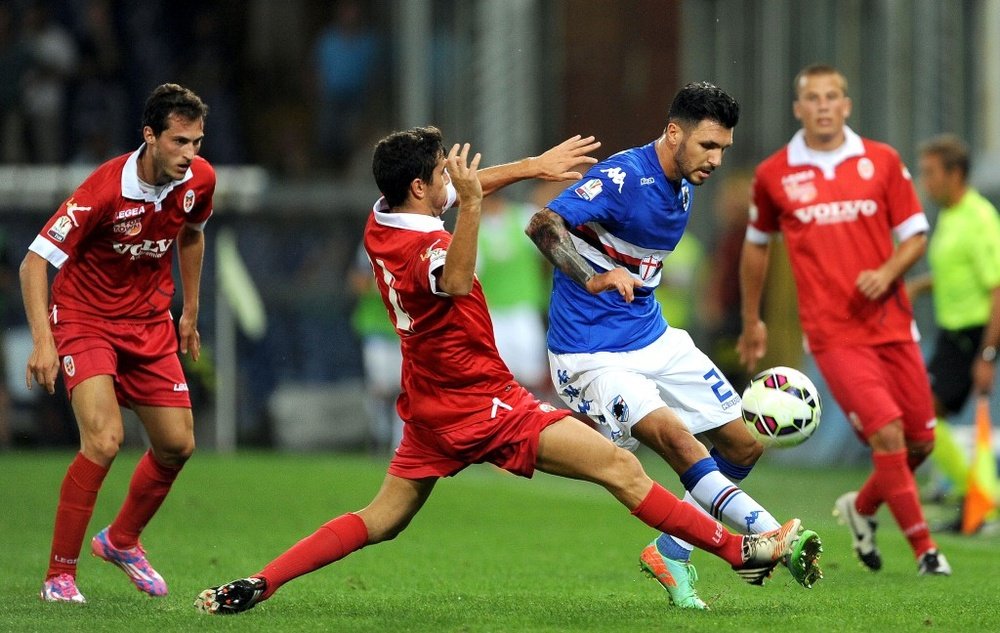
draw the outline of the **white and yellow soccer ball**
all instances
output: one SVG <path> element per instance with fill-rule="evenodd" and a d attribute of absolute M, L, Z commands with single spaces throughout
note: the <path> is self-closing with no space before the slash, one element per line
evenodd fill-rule
<path fill-rule="evenodd" d="M 819 426 L 821 415 L 821 403 L 819 394 L 813 382 L 803 373 L 793 368 L 778 366 L 760 372 L 753 377 L 742 395 L 742 416 L 749 430 L 765 446 L 784 448 L 799 445 L 809 438 Z"/>

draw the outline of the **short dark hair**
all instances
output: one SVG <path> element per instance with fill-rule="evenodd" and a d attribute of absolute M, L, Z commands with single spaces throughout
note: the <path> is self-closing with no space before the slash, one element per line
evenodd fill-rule
<path fill-rule="evenodd" d="M 683 127 L 689 127 L 697 124 L 704 120 L 709 120 L 717 122 L 728 129 L 734 128 L 739 121 L 740 105 L 734 98 L 713 84 L 704 81 L 690 83 L 683 87 L 675 96 L 671 104 L 668 114 L 668 121 L 675 121 Z"/>
<path fill-rule="evenodd" d="M 800 82 L 806 77 L 832 75 L 836 75 L 840 78 L 842 90 L 846 97 L 848 94 L 848 82 L 846 76 L 836 67 L 832 65 L 821 63 L 815 63 L 806 66 L 796 74 L 793 84 L 793 95 L 798 98 Z"/>
<path fill-rule="evenodd" d="M 444 155 L 444 146 L 441 131 L 432 125 L 394 132 L 377 142 L 374 150 L 372 166 L 375 181 L 390 208 L 394 208 L 405 202 L 408 195 L 410 183 L 417 178 L 430 183 L 439 158 Z"/>
<path fill-rule="evenodd" d="M 970 157 L 967 145 L 954 134 L 941 134 L 926 141 L 919 146 L 920 155 L 933 155 L 939 157 L 942 165 L 946 171 L 952 171 L 958 169 L 961 173 L 963 181 L 967 178 L 970 168 Z"/>
<path fill-rule="evenodd" d="M 142 120 L 142 126 L 151 128 L 155 136 L 159 136 L 169 125 L 168 119 L 172 114 L 191 121 L 207 118 L 208 112 L 208 106 L 192 91 L 177 84 L 167 83 L 156 87 L 146 100 Z"/>

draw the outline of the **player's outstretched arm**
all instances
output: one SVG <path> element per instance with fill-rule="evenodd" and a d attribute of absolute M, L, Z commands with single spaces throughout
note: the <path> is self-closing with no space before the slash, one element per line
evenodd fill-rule
<path fill-rule="evenodd" d="M 551 181 L 578 180 L 582 178 L 582 173 L 573 169 L 578 166 L 595 164 L 597 159 L 588 155 L 600 147 L 601 143 L 595 140 L 593 136 L 583 137 L 575 135 L 536 157 L 528 157 L 514 162 L 486 168 L 480 171 L 479 175 L 484 195 L 488 195 L 506 186 L 526 179 L 537 178 Z"/>
<path fill-rule="evenodd" d="M 596 273 L 590 265 L 579 253 L 573 244 L 562 217 L 547 208 L 543 208 L 532 217 L 525 231 L 545 257 L 557 268 L 592 294 L 597 294 L 609 290 L 616 290 L 629 303 L 633 301 L 634 289 L 643 285 L 623 268 L 617 268 L 601 273 Z"/>

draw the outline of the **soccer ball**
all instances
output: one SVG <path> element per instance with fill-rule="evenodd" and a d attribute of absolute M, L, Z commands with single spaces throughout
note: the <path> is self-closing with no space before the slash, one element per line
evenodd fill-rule
<path fill-rule="evenodd" d="M 811 436 L 819 426 L 821 413 L 820 396 L 813 382 L 800 371 L 787 367 L 779 366 L 762 371 L 753 377 L 742 395 L 742 416 L 749 430 L 765 445 L 782 448 L 799 445 Z"/>

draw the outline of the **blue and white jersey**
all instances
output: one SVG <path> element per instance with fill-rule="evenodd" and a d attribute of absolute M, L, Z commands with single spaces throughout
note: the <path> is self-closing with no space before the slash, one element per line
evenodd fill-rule
<path fill-rule="evenodd" d="M 653 291 L 660 282 L 663 261 L 674 249 L 681 238 L 689 220 L 693 186 L 683 179 L 678 187 L 667 179 L 656 155 L 654 142 L 644 146 L 622 151 L 593 166 L 581 180 L 546 206 L 566 220 L 577 251 L 600 273 L 621 266 L 645 284 L 635 290 L 635 299 L 630 305 L 615 291 L 592 295 L 560 271 L 555 270 L 549 313 L 548 347 L 554 354 L 631 351 L 645 347 L 662 335 L 667 326 Z"/>

